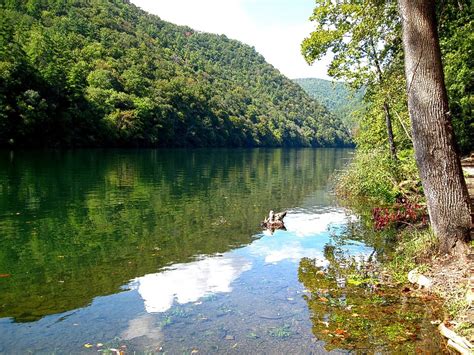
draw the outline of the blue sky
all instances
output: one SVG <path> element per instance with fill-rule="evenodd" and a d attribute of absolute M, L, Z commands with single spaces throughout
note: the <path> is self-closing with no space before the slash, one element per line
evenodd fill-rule
<path fill-rule="evenodd" d="M 327 79 L 326 68 L 328 60 L 324 60 L 311 66 L 307 65 L 300 53 L 300 43 L 311 32 L 312 26 L 309 20 L 314 4 L 314 0 L 130 0 L 136 5 L 149 12 L 157 15 L 164 20 L 181 25 L 187 25 L 197 30 L 214 33 L 222 34 L 253 46 L 273 65 L 289 78 L 315 77 Z"/>

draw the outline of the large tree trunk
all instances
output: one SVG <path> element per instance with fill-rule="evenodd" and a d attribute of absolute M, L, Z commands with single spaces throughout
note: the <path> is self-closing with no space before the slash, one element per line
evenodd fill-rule
<path fill-rule="evenodd" d="M 440 242 L 440 251 L 444 253 L 460 254 L 468 250 L 470 219 L 470 208 L 468 191 L 462 172 L 460 161 L 452 127 L 441 59 L 434 7 L 435 2 L 431 0 L 400 0 L 400 10 L 403 22 L 403 41 L 405 56 L 405 72 L 407 81 L 408 103 L 411 121 L 416 160 L 427 201 L 432 227 Z"/>

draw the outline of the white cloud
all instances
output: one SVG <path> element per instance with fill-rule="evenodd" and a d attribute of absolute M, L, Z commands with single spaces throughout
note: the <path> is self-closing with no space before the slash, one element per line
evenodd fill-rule
<path fill-rule="evenodd" d="M 290 78 L 314 77 L 327 78 L 327 70 L 328 58 L 312 66 L 307 64 L 300 53 L 300 44 L 305 37 L 309 35 L 312 28 L 311 23 L 304 19 L 298 24 L 289 24 L 282 21 L 276 26 L 270 23 L 279 23 L 278 18 L 274 21 L 259 21 L 246 13 L 243 5 L 245 0 L 202 0 L 198 1 L 192 0 L 131 0 L 134 4 L 149 12 L 157 15 L 164 20 L 181 25 L 186 25 L 200 31 L 223 34 L 230 38 L 235 39 L 255 47 L 258 52 L 264 56 L 266 60 Z"/>

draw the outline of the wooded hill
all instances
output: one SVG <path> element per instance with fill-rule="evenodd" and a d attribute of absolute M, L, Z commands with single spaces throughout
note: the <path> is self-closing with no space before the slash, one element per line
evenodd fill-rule
<path fill-rule="evenodd" d="M 282 75 L 251 47 L 222 36 L 199 32 L 163 21 L 159 17 L 148 14 L 126 1 L 88 0 L 28 0 L 21 1 L 5 0 L 0 6 L 0 146 L 37 146 L 52 147 L 97 146 L 338 146 L 350 144 L 350 139 L 339 119 L 310 97 L 296 84 Z"/>
<path fill-rule="evenodd" d="M 365 90 L 361 89 L 354 91 L 344 82 L 331 81 L 317 78 L 301 78 L 293 80 L 298 84 L 313 98 L 322 104 L 344 124 L 350 132 L 357 126 L 355 116 L 356 112 L 363 112 L 364 108 L 363 99 Z"/>

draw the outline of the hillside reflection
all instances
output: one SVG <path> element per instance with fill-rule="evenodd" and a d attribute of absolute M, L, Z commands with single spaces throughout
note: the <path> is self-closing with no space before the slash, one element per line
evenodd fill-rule
<path fill-rule="evenodd" d="M 179 302 L 199 298 L 199 294 L 228 289 L 231 281 L 250 266 L 240 260 L 222 260 L 229 272 L 212 276 L 213 269 L 223 267 L 212 263 L 217 261 L 194 260 L 197 255 L 215 255 L 250 243 L 262 218 L 271 209 L 286 209 L 311 203 L 326 187 L 330 174 L 343 165 L 350 151 L 333 149 L 273 150 L 256 149 L 252 150 L 166 150 L 50 152 L 0 153 L 0 274 L 9 275 L 0 279 L 0 317 L 11 317 L 18 322 L 35 321 L 46 315 L 87 306 L 95 297 L 119 292 L 132 279 L 141 278 L 143 294 L 156 277 L 165 279 L 169 275 L 183 275 L 189 272 L 185 263 L 192 263 L 200 272 L 207 270 L 209 278 L 223 283 L 211 282 L 204 288 L 189 294 L 179 290 L 170 291 Z M 146 309 L 162 309 L 169 306 L 170 295 L 148 305 Z M 143 276 L 163 269 L 161 276 Z"/>

